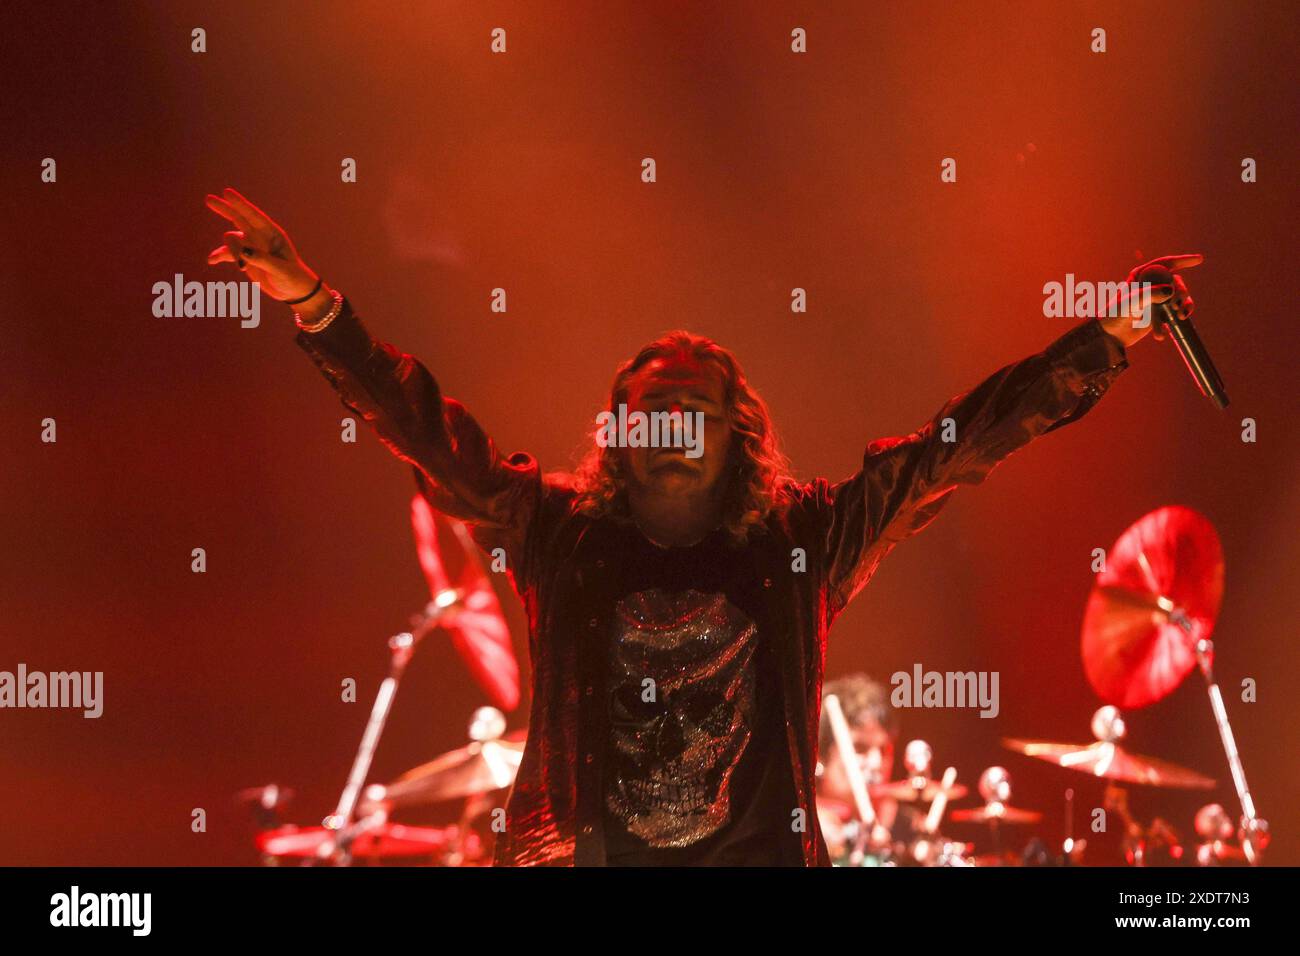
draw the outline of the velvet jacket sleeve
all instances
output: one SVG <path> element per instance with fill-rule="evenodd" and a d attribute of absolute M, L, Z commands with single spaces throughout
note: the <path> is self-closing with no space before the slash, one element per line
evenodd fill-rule
<path fill-rule="evenodd" d="M 928 525 L 957 486 L 980 484 L 999 462 L 1035 438 L 1080 418 L 1091 409 L 1127 365 L 1123 345 L 1093 320 L 1071 330 L 1040 353 L 1003 368 L 970 391 L 951 400 L 925 425 L 906 437 L 877 440 L 867 446 L 861 470 L 843 481 L 824 487 L 820 503 L 828 597 L 826 608 L 832 620 L 867 582 L 882 559 L 897 543 Z"/>
<path fill-rule="evenodd" d="M 319 333 L 298 332 L 297 340 L 339 394 L 345 406 L 369 423 L 392 452 L 415 468 L 417 484 L 435 509 L 466 522 L 478 544 L 486 550 L 504 548 L 510 575 L 517 589 L 524 589 L 529 571 L 525 564 L 527 533 L 542 495 L 542 480 L 536 460 L 523 453 L 504 457 L 471 414 L 458 402 L 443 395 L 435 379 L 421 362 L 388 344 L 374 340 L 346 299 L 341 314 Z"/>

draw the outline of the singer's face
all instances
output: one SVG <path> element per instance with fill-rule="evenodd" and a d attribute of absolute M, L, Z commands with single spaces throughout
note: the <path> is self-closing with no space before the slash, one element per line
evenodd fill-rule
<path fill-rule="evenodd" d="M 657 412 L 678 412 L 690 420 L 683 432 L 684 444 L 677 447 L 625 447 L 623 451 L 629 484 L 660 496 L 690 496 L 708 495 L 719 489 L 730 450 L 731 430 L 725 405 L 725 385 L 722 372 L 716 365 L 692 358 L 672 357 L 652 360 L 628 382 L 627 413 L 642 412 L 648 417 Z"/>

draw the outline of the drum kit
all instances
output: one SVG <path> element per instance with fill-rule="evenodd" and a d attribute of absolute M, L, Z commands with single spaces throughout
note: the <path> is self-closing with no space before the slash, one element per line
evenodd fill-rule
<path fill-rule="evenodd" d="M 1212 633 L 1222 599 L 1224 562 L 1215 528 L 1203 516 L 1183 507 L 1164 507 L 1143 517 L 1120 536 L 1095 582 L 1084 619 L 1081 644 L 1084 671 L 1091 686 L 1107 704 L 1093 714 L 1091 744 L 1005 738 L 1001 744 L 1010 751 L 1106 781 L 1101 810 L 1120 824 L 1122 860 L 1128 865 L 1257 865 L 1269 841 L 1268 825 L 1256 813 L 1220 689 L 1214 678 Z M 1074 788 L 1066 789 L 1066 833 L 1056 853 L 1035 837 L 1019 855 L 1006 851 L 1004 828 L 1032 826 L 1043 821 L 1041 812 L 1011 805 L 1011 777 L 1003 767 L 989 767 L 978 780 L 981 807 L 953 810 L 946 818 L 953 824 L 986 826 L 992 852 L 974 856 L 974 844 L 950 840 L 939 831 L 948 804 L 968 796 L 951 766 L 938 782 L 931 775 L 931 747 L 921 740 L 908 743 L 904 756 L 906 779 L 866 786 L 838 701 L 829 695 L 825 703 L 854 798 L 843 829 L 836 865 L 946 866 L 1088 864 L 1087 839 L 1075 835 L 1073 825 Z M 1216 781 L 1189 768 L 1127 750 L 1125 713 L 1154 704 L 1168 696 L 1197 668 L 1202 674 L 1241 810 L 1237 823 L 1219 803 L 1205 804 L 1194 817 L 1196 844 L 1190 853 L 1173 827 L 1159 817 L 1144 826 L 1129 813 L 1127 785 L 1180 790 L 1210 790 Z M 892 830 L 879 825 L 875 803 L 894 800 L 901 809 Z"/>
<path fill-rule="evenodd" d="M 1166 507 L 1144 516 L 1119 538 L 1094 584 L 1083 623 L 1081 649 L 1086 678 L 1106 704 L 1092 715 L 1090 744 L 1004 738 L 1008 751 L 1106 781 L 1102 807 L 1108 820 L 1118 821 L 1124 862 L 1133 865 L 1258 865 L 1269 840 L 1268 824 L 1257 816 L 1214 671 L 1212 633 L 1223 592 L 1223 558 L 1217 534 L 1206 518 L 1183 507 Z M 507 733 L 505 716 L 497 707 L 480 707 L 470 720 L 468 744 L 414 768 L 387 784 L 364 784 L 403 671 L 420 639 L 437 628 L 450 632 L 489 696 L 510 710 L 518 698 L 518 679 L 502 614 L 462 525 L 451 524 L 468 558 L 466 571 L 453 586 L 442 569 L 432 514 L 418 497 L 412 511 L 420 558 L 434 598 L 406 631 L 389 640 L 390 672 L 379 691 L 346 784 L 333 813 L 313 828 L 279 825 L 278 812 L 292 793 L 271 785 L 240 794 L 256 808 L 262 827 L 255 843 L 266 865 L 487 865 L 492 835 L 504 825 L 500 808 L 521 762 L 526 732 Z M 1006 846 L 1012 833 L 1041 823 L 1044 813 L 1013 804 L 1011 775 L 1001 766 L 988 767 L 976 783 L 982 806 L 947 810 L 970 794 L 952 766 L 934 780 L 930 745 L 911 741 L 904 750 L 905 778 L 869 784 L 854 750 L 850 730 L 838 700 L 829 694 L 824 703 L 844 765 L 853 800 L 843 811 L 834 864 L 841 866 L 1089 865 L 1088 840 L 1073 833 L 1074 789 L 1065 789 L 1065 835 L 1055 849 L 1035 837 L 1017 854 Z M 1125 713 L 1154 704 L 1172 692 L 1195 668 L 1202 672 L 1242 813 L 1237 821 L 1217 802 L 1202 807 L 1194 816 L 1195 847 L 1186 848 L 1180 835 L 1162 818 L 1143 825 L 1129 813 L 1126 785 L 1181 790 L 1211 790 L 1216 781 L 1193 770 L 1127 749 Z M 440 828 L 392 822 L 394 812 L 458 804 L 457 822 Z M 984 828 L 988 851 L 976 856 L 973 843 L 946 837 L 943 826 Z M 887 827 L 876 810 L 890 803 L 898 810 Z"/>
<path fill-rule="evenodd" d="M 501 803 L 500 793 L 512 784 L 523 753 L 525 734 L 521 731 L 505 734 L 505 715 L 493 706 L 476 710 L 469 725 L 470 743 L 406 772 L 388 785 L 375 784 L 365 787 L 351 817 L 341 815 L 344 805 L 318 827 L 268 826 L 256 836 L 256 846 L 265 865 L 413 865 L 470 866 L 487 865 L 490 842 L 481 825 Z M 391 822 L 392 813 L 412 808 L 445 805 L 459 800 L 462 805 L 457 823 L 441 827 L 407 825 Z M 280 792 L 271 787 L 246 791 L 243 795 L 256 801 L 264 812 L 277 808 Z"/>
<path fill-rule="evenodd" d="M 334 809 L 319 826 L 280 825 L 279 813 L 293 793 L 273 785 L 241 791 L 240 799 L 254 806 L 260 829 L 255 842 L 265 865 L 482 865 L 487 862 L 490 841 L 476 824 L 495 807 L 493 797 L 512 784 L 523 754 L 525 731 L 506 734 L 506 716 L 494 705 L 475 710 L 469 726 L 469 744 L 404 773 L 390 784 L 366 784 L 373 758 L 405 670 L 422 639 L 434 632 L 447 636 L 488 698 L 508 711 L 519 702 L 519 677 L 506 620 L 466 526 L 434 512 L 421 494 L 412 500 L 411 517 L 418 558 L 433 599 L 411 620 L 409 629 L 388 639 L 389 672 L 379 688 L 347 781 Z M 395 823 L 389 818 L 396 811 L 451 802 L 463 801 L 458 821 L 442 828 Z M 439 538 L 456 541 L 463 567 L 454 582 L 444 565 Z"/>

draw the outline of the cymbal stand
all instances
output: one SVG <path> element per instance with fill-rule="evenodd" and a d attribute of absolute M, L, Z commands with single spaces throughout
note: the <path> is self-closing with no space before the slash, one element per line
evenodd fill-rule
<path fill-rule="evenodd" d="M 405 670 L 420 640 L 439 625 L 452 609 L 459 606 L 465 596 L 461 590 L 448 588 L 439 593 L 416 619 L 411 631 L 394 635 L 387 642 L 390 653 L 389 673 L 380 686 L 346 783 L 334 812 L 323 821 L 324 826 L 337 834 L 331 844 L 322 850 L 322 857 L 344 867 L 352 861 L 352 842 L 367 828 L 364 821 L 354 827 L 353 819 L 361 789 L 369 772 L 375 751 L 391 710 L 392 703 Z"/>
<path fill-rule="evenodd" d="M 1268 822 L 1257 816 L 1256 809 L 1246 781 L 1243 767 L 1221 693 L 1212 671 L 1213 642 L 1207 638 L 1199 638 L 1195 647 L 1198 663 L 1206 681 L 1209 698 L 1242 810 L 1241 829 L 1242 848 L 1250 865 L 1258 865 L 1263 851 L 1269 842 Z M 1192 629 L 1192 622 L 1178 610 L 1171 615 L 1172 620 L 1190 634 Z"/>

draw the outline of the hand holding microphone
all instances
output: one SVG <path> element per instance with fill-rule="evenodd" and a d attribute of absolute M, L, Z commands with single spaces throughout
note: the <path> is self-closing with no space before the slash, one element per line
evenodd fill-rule
<path fill-rule="evenodd" d="M 1184 280 L 1177 272 L 1200 265 L 1205 258 L 1200 253 L 1157 258 L 1136 268 L 1126 278 L 1124 293 L 1107 314 L 1112 317 L 1103 320 L 1104 328 L 1128 348 L 1154 330 L 1158 339 L 1167 335 L 1174 343 L 1199 389 L 1221 410 L 1227 406 L 1228 398 L 1223 381 L 1191 322 L 1195 304 Z"/>

